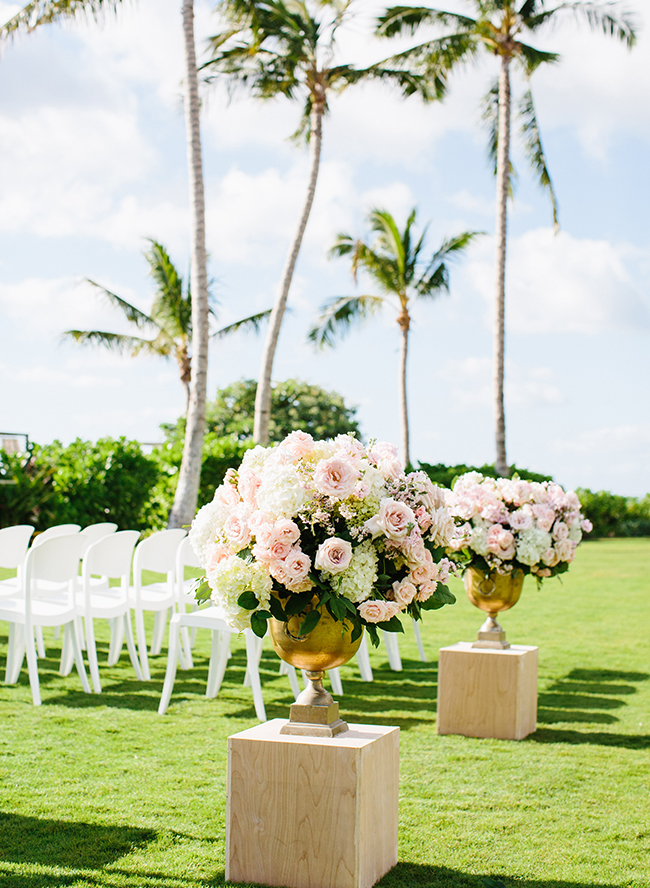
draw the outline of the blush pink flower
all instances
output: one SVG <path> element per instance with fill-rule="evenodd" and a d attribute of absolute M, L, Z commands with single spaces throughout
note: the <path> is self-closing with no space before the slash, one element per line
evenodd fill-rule
<path fill-rule="evenodd" d="M 274 525 L 273 529 L 275 536 L 279 541 L 287 543 L 290 545 L 297 543 L 300 538 L 300 531 L 298 525 L 290 519 L 286 519 L 282 518 L 277 520 Z"/>
<path fill-rule="evenodd" d="M 589 533 L 593 530 L 593 526 L 592 522 L 588 519 L 581 520 L 581 528 L 584 533 Z"/>
<path fill-rule="evenodd" d="M 392 588 L 392 593 L 395 601 L 399 604 L 401 608 L 404 608 L 413 601 L 417 592 L 415 585 L 407 579 L 398 582 L 394 582 Z"/>
<path fill-rule="evenodd" d="M 247 546 L 251 540 L 251 531 L 246 521 L 236 512 L 232 512 L 225 521 L 224 526 L 224 532 L 229 542 L 235 551 L 239 551 Z"/>
<path fill-rule="evenodd" d="M 546 565 L 551 568 L 555 566 L 560 560 L 557 552 L 554 547 L 550 547 L 542 553 L 540 560 Z"/>
<path fill-rule="evenodd" d="M 366 528 L 375 537 L 382 533 L 391 540 L 402 541 L 407 537 L 416 523 L 416 519 L 412 510 L 405 504 L 389 498 L 383 498 L 381 502 L 379 512 L 365 523 Z"/>
<path fill-rule="evenodd" d="M 311 560 L 306 554 L 296 549 L 292 549 L 284 561 L 284 569 L 289 579 L 292 584 L 305 579 L 308 575 L 311 567 Z"/>
<path fill-rule="evenodd" d="M 314 444 L 314 438 L 309 434 L 298 430 L 290 433 L 283 441 L 280 446 L 286 452 L 295 460 L 299 459 L 305 456 L 313 450 Z"/>
<path fill-rule="evenodd" d="M 238 486 L 238 490 L 244 502 L 252 506 L 256 506 L 256 493 L 262 483 L 262 479 L 257 473 L 250 469 L 243 469 L 239 471 Z"/>
<path fill-rule="evenodd" d="M 561 541 L 567 539 L 569 535 L 569 527 L 565 523 L 561 521 L 557 521 L 554 526 L 552 532 L 553 539 L 556 541 Z"/>
<path fill-rule="evenodd" d="M 352 546 L 349 542 L 336 537 L 330 537 L 320 545 L 316 554 L 315 563 L 315 567 L 321 570 L 334 574 L 344 571 L 350 564 L 352 557 Z"/>
<path fill-rule="evenodd" d="M 547 505 L 543 504 L 536 504 L 532 506 L 532 512 L 537 522 L 537 528 L 545 532 L 549 532 L 555 520 L 555 513 L 554 509 Z"/>
<path fill-rule="evenodd" d="M 437 586 L 436 582 L 430 581 L 432 582 L 426 582 L 421 584 L 418 590 L 416 597 L 416 601 L 423 602 L 427 600 L 432 596 L 435 591 Z"/>
<path fill-rule="evenodd" d="M 217 567 L 220 563 L 232 555 L 232 552 L 226 547 L 219 543 L 213 543 L 207 548 L 206 571 L 210 571 Z"/>
<path fill-rule="evenodd" d="M 327 496 L 343 499 L 354 493 L 357 482 L 360 477 L 360 472 L 348 459 L 336 456 L 323 460 L 318 463 L 313 477 L 317 491 Z"/>
<path fill-rule="evenodd" d="M 568 539 L 563 539 L 555 544 L 555 549 L 560 561 L 570 562 L 574 559 L 576 547 L 577 544 Z"/>
<path fill-rule="evenodd" d="M 511 512 L 509 518 L 509 522 L 512 529 L 521 531 L 530 529 L 533 525 L 533 520 L 532 515 L 521 509 Z"/>
<path fill-rule="evenodd" d="M 418 585 L 428 581 L 432 581 L 437 578 L 435 566 L 431 563 L 424 563 L 413 567 L 410 572 L 408 578 L 414 584 Z"/>
<path fill-rule="evenodd" d="M 224 504 L 224 505 L 233 507 L 239 504 L 240 500 L 240 496 L 237 489 L 233 484 L 228 483 L 224 483 L 216 490 L 214 498 Z"/>
<path fill-rule="evenodd" d="M 400 607 L 396 602 L 392 602 L 379 600 L 368 600 L 358 605 L 358 611 L 361 617 L 368 623 L 378 623 L 388 621 L 400 611 Z"/>
<path fill-rule="evenodd" d="M 487 547 L 489 551 L 504 560 L 510 560 L 515 556 L 516 548 L 514 535 L 500 525 L 496 524 L 489 529 L 487 536 Z"/>
<path fill-rule="evenodd" d="M 430 515 L 427 511 L 424 506 L 419 506 L 415 511 L 415 516 L 417 520 L 419 526 L 422 531 L 426 531 L 432 524 L 432 520 Z"/>

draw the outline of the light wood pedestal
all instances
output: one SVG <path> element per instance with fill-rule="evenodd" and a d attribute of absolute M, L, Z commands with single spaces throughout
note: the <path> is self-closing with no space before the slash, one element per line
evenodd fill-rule
<path fill-rule="evenodd" d="M 278 734 L 285 720 L 276 719 L 228 737 L 228 780 L 226 846 L 226 880 L 299 888 L 369 888 L 397 863 L 399 748 L 399 727 L 350 725 L 350 730 L 331 738 L 323 738 Z"/>
<path fill-rule="evenodd" d="M 479 738 L 521 739 L 536 730 L 538 647 L 513 645 L 507 650 L 476 649 L 468 642 L 461 642 L 439 650 L 437 721 L 438 734 L 459 734 Z"/>

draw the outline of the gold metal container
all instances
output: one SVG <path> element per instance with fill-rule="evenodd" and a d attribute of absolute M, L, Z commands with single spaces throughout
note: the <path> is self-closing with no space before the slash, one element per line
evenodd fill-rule
<path fill-rule="evenodd" d="M 314 598 L 304 612 L 293 617 L 287 623 L 273 619 L 269 620 L 271 640 L 278 656 L 295 667 L 306 671 L 310 683 L 291 706 L 290 721 L 281 729 L 281 733 L 314 736 L 333 736 L 349 729 L 347 724 L 339 718 L 338 704 L 323 687 L 322 682 L 325 671 L 342 665 L 352 658 L 361 644 L 362 635 L 352 643 L 351 636 L 353 625 L 348 621 L 342 622 L 334 620 L 325 608 L 320 610 L 321 616 L 319 622 L 312 631 L 302 636 L 298 634 L 305 615 L 316 607 L 318 599 Z"/>
<path fill-rule="evenodd" d="M 525 574 L 519 568 L 508 575 L 503 575 L 494 570 L 487 573 L 475 567 L 469 567 L 464 574 L 464 581 L 467 595 L 472 604 L 487 613 L 488 617 L 479 630 L 477 641 L 471 646 L 478 648 L 506 649 L 511 646 L 506 640 L 505 632 L 497 621 L 495 615 L 514 606 L 520 598 Z"/>

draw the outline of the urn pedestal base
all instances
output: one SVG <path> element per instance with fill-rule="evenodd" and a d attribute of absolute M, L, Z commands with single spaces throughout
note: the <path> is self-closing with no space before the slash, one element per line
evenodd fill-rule
<path fill-rule="evenodd" d="M 276 719 L 228 737 L 228 751 L 226 845 L 226 880 L 291 888 L 370 888 L 397 863 L 399 748 L 399 728 L 350 724 L 349 730 L 332 738 L 284 735 L 280 731 L 286 720 Z"/>
<path fill-rule="evenodd" d="M 506 649 L 480 649 L 468 642 L 460 642 L 439 650 L 437 729 L 439 734 L 459 734 L 472 737 L 520 740 L 536 730 L 538 647 L 513 645 Z"/>

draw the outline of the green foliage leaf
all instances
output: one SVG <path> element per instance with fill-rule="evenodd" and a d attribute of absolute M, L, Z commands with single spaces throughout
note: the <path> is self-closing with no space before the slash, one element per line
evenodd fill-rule
<path fill-rule="evenodd" d="M 366 624 L 366 627 L 365 627 L 370 638 L 371 644 L 374 648 L 378 648 L 380 643 L 376 625 L 372 624 Z"/>
<path fill-rule="evenodd" d="M 251 548 L 246 548 L 241 550 L 237 554 L 237 556 L 249 564 L 253 562 L 253 557 Z"/>
<path fill-rule="evenodd" d="M 270 598 L 269 606 L 273 617 L 278 620 L 284 622 L 287 620 L 287 616 L 284 610 L 280 601 L 276 597 L 272 595 Z"/>
<path fill-rule="evenodd" d="M 259 602 L 252 590 L 245 590 L 238 598 L 237 602 L 240 607 L 249 610 L 254 610 L 259 606 Z"/>
<path fill-rule="evenodd" d="M 320 620 L 322 614 L 317 610 L 311 610 L 306 616 L 300 627 L 298 634 L 301 636 L 306 635 L 314 629 Z"/>
<path fill-rule="evenodd" d="M 267 622 L 271 617 L 271 613 L 266 611 L 255 611 L 251 616 L 251 628 L 255 635 L 263 639 L 267 629 Z"/>
<path fill-rule="evenodd" d="M 190 589 L 190 594 L 193 594 L 195 598 L 198 602 L 203 602 L 210 599 L 212 591 L 206 578 L 198 578 Z"/>
<path fill-rule="evenodd" d="M 302 613 L 311 602 L 313 595 L 311 591 L 308 592 L 291 595 L 287 600 L 284 606 L 285 613 L 289 616 L 293 616 Z"/>
<path fill-rule="evenodd" d="M 434 592 L 432 597 L 444 604 L 453 604 L 457 601 L 455 596 L 445 584 L 438 584 Z"/>
<path fill-rule="evenodd" d="M 378 628 L 382 629 L 385 631 L 397 633 L 404 633 L 403 625 L 397 616 L 393 616 L 389 621 L 380 622 L 376 624 Z"/>
<path fill-rule="evenodd" d="M 351 636 L 351 643 L 354 643 L 361 635 L 363 631 L 363 626 L 359 620 L 354 624 Z"/>

